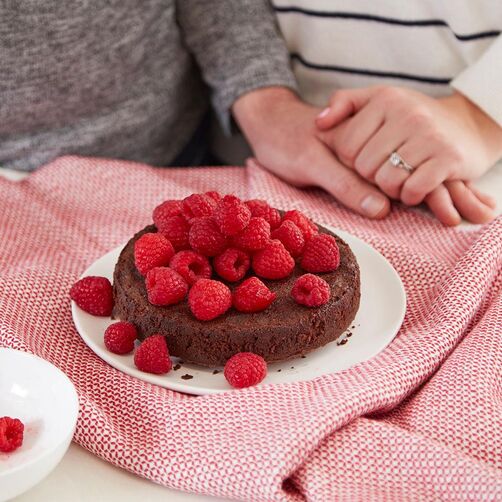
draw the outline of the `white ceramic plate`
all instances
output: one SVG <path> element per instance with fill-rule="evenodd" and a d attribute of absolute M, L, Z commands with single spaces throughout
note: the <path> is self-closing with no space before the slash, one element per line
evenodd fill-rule
<path fill-rule="evenodd" d="M 331 229 L 349 244 L 357 259 L 361 275 L 361 300 L 359 310 L 351 326 L 342 338 L 308 354 L 305 357 L 269 365 L 268 374 L 263 383 L 280 383 L 310 380 L 320 376 L 342 370 L 373 357 L 385 348 L 397 334 L 403 320 L 406 308 L 406 300 L 404 288 L 398 274 L 383 256 L 363 241 L 341 230 Z M 97 355 L 117 369 L 142 380 L 181 392 L 200 395 L 231 390 L 221 371 L 216 374 L 211 369 L 184 363 L 180 368 L 165 375 L 158 376 L 142 372 L 135 368 L 132 355 L 116 355 L 106 350 L 103 340 L 103 334 L 107 326 L 113 322 L 110 318 L 95 317 L 84 312 L 72 301 L 72 311 L 75 324 L 84 341 Z M 122 248 L 117 248 L 96 261 L 84 272 L 83 277 L 90 275 L 104 276 L 112 280 L 113 270 Z M 340 341 L 346 338 L 346 343 L 340 345 Z M 174 365 L 179 361 L 173 357 Z"/>
<path fill-rule="evenodd" d="M 0 348 L 0 417 L 7 416 L 20 419 L 25 425 L 23 445 L 12 453 L 0 453 L 0 501 L 8 500 L 26 491 L 47 476 L 59 462 L 66 451 L 72 439 L 78 414 L 78 399 L 73 384 L 59 369 L 34 355 L 11 349 Z"/>

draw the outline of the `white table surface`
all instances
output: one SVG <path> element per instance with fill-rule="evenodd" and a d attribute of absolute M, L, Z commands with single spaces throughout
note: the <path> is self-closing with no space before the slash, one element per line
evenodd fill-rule
<path fill-rule="evenodd" d="M 223 499 L 217 499 L 213 497 L 189 494 L 165 488 L 116 467 L 96 457 L 73 442 L 67 453 L 61 462 L 51 474 L 41 483 L 24 494 L 16 498 L 13 502 L 58 502 L 62 501 L 83 502 L 135 502 L 139 499 L 150 502 L 164 501 L 177 502 L 223 502 Z M 482 178 L 476 182 L 477 186 L 497 200 L 497 211 L 500 215 L 502 207 L 502 163 L 500 163 Z M 22 173 L 0 168 L 0 175 L 12 180 L 19 180 L 26 176 Z"/>

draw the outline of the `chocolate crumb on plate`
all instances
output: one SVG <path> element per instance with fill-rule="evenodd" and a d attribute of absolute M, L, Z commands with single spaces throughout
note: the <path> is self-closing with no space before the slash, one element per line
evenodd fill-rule
<path fill-rule="evenodd" d="M 176 371 L 180 369 L 181 367 L 182 366 L 178 363 L 179 364 L 176 364 L 173 368 L 174 371 Z"/>
<path fill-rule="evenodd" d="M 281 369 L 278 369 L 277 372 L 281 372 Z"/>
<path fill-rule="evenodd" d="M 347 343 L 347 339 L 343 339 L 338 342 L 337 341 L 337 345 L 343 345 Z"/>
<path fill-rule="evenodd" d="M 184 380 L 189 380 L 193 378 L 193 375 L 187 374 L 183 375 L 181 378 Z"/>
<path fill-rule="evenodd" d="M 214 370 L 213 370 L 212 374 L 215 375 L 221 372 L 221 371 L 216 369 Z"/>
<path fill-rule="evenodd" d="M 303 359 L 307 357 L 305 355 L 301 355 L 301 359 L 302 357 Z"/>

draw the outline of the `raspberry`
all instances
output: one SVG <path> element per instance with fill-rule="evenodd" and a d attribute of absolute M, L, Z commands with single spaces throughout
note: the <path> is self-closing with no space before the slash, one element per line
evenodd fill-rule
<path fill-rule="evenodd" d="M 195 218 L 189 232 L 189 242 L 192 249 L 205 256 L 215 256 L 221 253 L 225 248 L 227 244 L 227 240 L 225 237 L 220 231 L 213 217 L 202 217 L 200 218 Z"/>
<path fill-rule="evenodd" d="M 217 203 L 222 199 L 222 197 L 220 193 L 216 191 L 209 191 L 205 193 L 206 196 L 212 199 Z"/>
<path fill-rule="evenodd" d="M 296 224 L 302 233 L 306 242 L 319 232 L 316 224 L 305 215 L 297 210 L 291 210 L 286 212 L 283 218 L 283 222 L 289 220 Z"/>
<path fill-rule="evenodd" d="M 339 248 L 334 237 L 327 234 L 320 234 L 315 236 L 306 243 L 303 256 L 301 260 L 301 267 L 308 272 L 317 273 L 328 272 L 336 270 L 338 268 L 340 260 Z"/>
<path fill-rule="evenodd" d="M 295 265 L 295 261 L 279 240 L 271 240 L 264 249 L 256 252 L 253 257 L 252 265 L 254 270 L 257 275 L 266 279 L 281 279 L 287 277 L 293 270 Z"/>
<path fill-rule="evenodd" d="M 175 215 L 167 218 L 163 220 L 159 220 L 156 224 L 159 233 L 165 236 L 171 243 L 176 251 L 189 248 L 189 241 L 188 237 L 189 235 L 190 225 L 182 215 Z"/>
<path fill-rule="evenodd" d="M 113 295 L 111 283 L 107 278 L 94 276 L 88 276 L 76 282 L 72 287 L 70 291 L 70 297 L 84 311 L 96 316 L 110 316 L 113 308 Z"/>
<path fill-rule="evenodd" d="M 155 334 L 145 339 L 136 350 L 134 356 L 134 362 L 137 368 L 141 371 L 156 374 L 164 374 L 169 372 L 172 367 L 172 362 L 170 359 L 165 337 L 160 334 Z"/>
<path fill-rule="evenodd" d="M 215 219 L 222 233 L 227 236 L 232 236 L 237 234 L 243 230 L 249 223 L 251 216 L 251 212 L 247 206 L 237 197 L 232 195 L 226 195 L 218 204 L 214 212 Z"/>
<path fill-rule="evenodd" d="M 202 217 L 211 216 L 216 205 L 216 201 L 212 197 L 205 194 L 193 194 L 183 199 L 183 213 L 187 221 L 191 223 L 194 218 Z"/>
<path fill-rule="evenodd" d="M 126 354 L 130 352 L 134 349 L 134 343 L 137 337 L 137 332 L 135 327 L 132 323 L 121 321 L 110 325 L 105 331 L 104 336 L 104 342 L 107 349 L 111 352 L 117 354 Z"/>
<path fill-rule="evenodd" d="M 145 233 L 134 243 L 134 255 L 136 267 L 141 275 L 145 276 L 151 268 L 167 265 L 174 254 L 174 249 L 170 241 L 163 235 L 159 233 Z"/>
<path fill-rule="evenodd" d="M 221 254 L 216 257 L 213 262 L 213 265 L 217 274 L 224 279 L 231 282 L 234 282 L 238 281 L 244 277 L 250 266 L 250 259 L 246 252 L 233 248 L 228 248 Z"/>
<path fill-rule="evenodd" d="M 224 370 L 224 376 L 231 386 L 235 388 L 243 388 L 255 385 L 262 381 L 267 374 L 267 365 L 264 359 L 260 356 L 250 352 L 242 352 L 236 354 L 229 359 L 225 365 Z"/>
<path fill-rule="evenodd" d="M 270 225 L 271 229 L 275 229 L 279 226 L 281 222 L 281 218 L 280 213 L 276 209 L 271 207 L 266 201 L 257 199 L 253 199 L 245 202 L 246 206 L 250 209 L 252 217 L 261 217 L 265 219 Z"/>
<path fill-rule="evenodd" d="M 212 269 L 208 259 L 204 256 L 191 250 L 183 250 L 175 254 L 169 263 L 169 267 L 179 273 L 189 286 L 193 285 L 198 280 L 202 278 L 210 278 L 212 273 Z"/>
<path fill-rule="evenodd" d="M 250 277 L 250 278 L 241 283 L 233 292 L 233 305 L 238 311 L 247 313 L 258 312 L 266 309 L 276 299 L 276 294 L 270 290 L 261 280 L 256 277 Z"/>
<path fill-rule="evenodd" d="M 0 418 L 0 452 L 9 453 L 15 450 L 21 446 L 23 442 L 24 432 L 24 424 L 18 419 L 5 416 Z"/>
<path fill-rule="evenodd" d="M 180 274 L 171 268 L 163 267 L 157 267 L 150 270 L 147 274 L 145 282 L 149 302 L 154 305 L 160 306 L 164 306 L 176 304 L 180 302 L 185 298 L 188 291 L 188 285 Z"/>
<path fill-rule="evenodd" d="M 271 238 L 280 240 L 288 251 L 293 257 L 298 257 L 302 252 L 305 244 L 305 240 L 302 232 L 294 222 L 290 220 L 284 220 L 279 227 L 272 232 Z"/>
<path fill-rule="evenodd" d="M 270 239 L 270 225 L 266 220 L 260 217 L 251 217 L 248 225 L 239 233 L 233 237 L 233 242 L 235 246 L 248 251 L 256 251 L 264 248 Z"/>
<path fill-rule="evenodd" d="M 199 320 L 207 321 L 215 318 L 225 313 L 230 308 L 232 300 L 230 289 L 222 282 L 208 279 L 201 279 L 194 284 L 190 290 L 188 300 L 190 308 L 194 316 Z"/>
<path fill-rule="evenodd" d="M 292 289 L 291 294 L 296 303 L 310 307 L 317 307 L 326 303 L 327 303 L 330 297 L 330 288 L 328 283 L 320 277 L 312 274 L 305 274 L 296 279 Z"/>
<path fill-rule="evenodd" d="M 157 228 L 162 227 L 167 219 L 171 217 L 181 215 L 183 206 L 182 205 L 182 201 L 178 200 L 166 200 L 154 209 L 152 217 L 154 223 Z"/>

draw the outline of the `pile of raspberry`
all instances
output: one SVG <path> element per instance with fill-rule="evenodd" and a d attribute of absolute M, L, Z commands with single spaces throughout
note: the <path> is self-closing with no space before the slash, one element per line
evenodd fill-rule
<path fill-rule="evenodd" d="M 222 195 L 214 191 L 187 196 L 184 200 L 167 200 L 153 210 L 153 219 L 157 232 L 144 233 L 134 244 L 135 267 L 144 278 L 149 302 L 157 307 L 174 305 L 187 300 L 193 316 L 200 321 L 211 321 L 233 308 L 242 313 L 253 313 L 265 310 L 276 300 L 276 295 L 262 280 L 279 280 L 287 278 L 298 264 L 306 273 L 296 279 L 291 290 L 291 296 L 298 304 L 308 307 L 318 307 L 328 302 L 330 295 L 330 285 L 318 274 L 337 270 L 340 259 L 339 250 L 334 236 L 319 233 L 318 228 L 308 217 L 298 210 L 289 210 L 282 215 L 265 201 L 256 199 L 243 201 L 234 195 Z M 113 303 L 112 287 L 107 278 L 87 277 L 73 285 L 71 297 L 82 309 L 94 315 L 106 316 L 111 314 Z M 225 376 L 234 387 L 241 387 L 261 381 L 266 373 L 266 364 L 261 357 L 254 354 L 242 353 L 231 358 L 225 367 Z M 172 367 L 163 335 L 154 335 L 145 340 L 135 352 L 135 362 L 138 368 L 153 373 L 167 373 Z M 122 322 L 111 326 L 105 334 L 105 346 L 119 355 L 133 351 L 136 338 L 135 326 Z M 242 372 L 246 377 L 235 378 L 236 357 L 240 366 L 254 369 Z M 239 283 L 232 291 L 226 283 Z M 263 363 L 255 363 L 258 357 Z"/>

